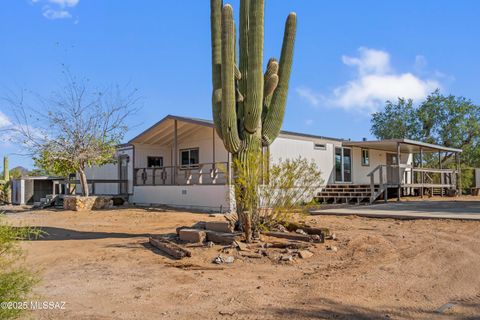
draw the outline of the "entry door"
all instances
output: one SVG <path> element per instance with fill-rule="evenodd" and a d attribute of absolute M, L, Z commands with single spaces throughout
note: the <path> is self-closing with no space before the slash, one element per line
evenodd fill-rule
<path fill-rule="evenodd" d="M 336 147 L 335 150 L 335 178 L 336 182 L 352 182 L 352 172 L 351 168 L 352 164 L 351 157 L 352 152 L 350 148 L 346 148 Z"/>
<path fill-rule="evenodd" d="M 121 156 L 119 159 L 119 179 L 122 180 L 128 180 L 128 167 L 129 157 L 127 156 Z M 124 195 L 129 193 L 128 192 L 128 182 L 121 182 L 120 185 L 120 194 Z"/>
<path fill-rule="evenodd" d="M 396 154 L 388 153 L 386 154 L 387 158 L 386 160 L 387 168 L 387 184 L 398 184 L 398 168 L 394 167 L 390 167 L 398 165 L 398 161 L 397 156 Z"/>

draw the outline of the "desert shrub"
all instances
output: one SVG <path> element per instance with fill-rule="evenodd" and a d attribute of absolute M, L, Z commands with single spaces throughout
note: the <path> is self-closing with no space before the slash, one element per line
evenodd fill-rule
<path fill-rule="evenodd" d="M 246 160 L 241 162 L 234 160 L 235 172 L 235 180 L 234 187 L 236 196 L 237 212 L 243 225 L 251 225 L 254 233 L 263 230 L 272 228 L 279 224 L 284 224 L 290 221 L 295 213 L 304 212 L 305 204 L 311 202 L 315 194 L 320 188 L 323 182 L 320 171 L 315 162 L 304 158 L 288 159 L 272 163 L 260 155 L 250 154 Z"/>
<path fill-rule="evenodd" d="M 17 245 L 20 240 L 36 237 L 41 233 L 37 230 L 29 227 L 15 227 L 10 225 L 5 222 L 3 217 L 0 217 L 0 302 L 17 302 L 26 301 L 32 288 L 38 280 L 38 276 L 19 264 L 23 257 L 21 248 Z M 23 310 L 17 309 L 0 308 L 0 319 L 13 319 L 18 317 Z"/>
<path fill-rule="evenodd" d="M 305 158 L 297 157 L 299 158 L 282 160 L 271 165 L 269 169 L 266 183 L 260 186 L 259 194 L 260 204 L 259 216 L 258 219 L 261 227 L 268 229 L 279 224 L 284 224 L 292 220 L 293 214 L 298 213 L 305 213 L 313 199 L 323 183 L 320 170 L 314 161 L 309 161 Z"/>

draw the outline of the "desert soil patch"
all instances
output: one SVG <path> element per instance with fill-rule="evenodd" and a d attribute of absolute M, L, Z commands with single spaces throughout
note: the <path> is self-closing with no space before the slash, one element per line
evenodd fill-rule
<path fill-rule="evenodd" d="M 480 222 L 439 220 L 402 220 L 323 216 L 308 217 L 308 222 L 314 226 L 331 228 L 338 240 L 315 245 L 312 257 L 291 262 L 277 262 L 268 258 L 238 258 L 231 264 L 222 264 L 223 270 L 193 270 L 173 267 L 179 263 L 213 267 L 212 259 L 219 254 L 219 245 L 212 248 L 195 248 L 193 257 L 176 262 L 152 249 L 148 242 L 148 235 L 174 233 L 176 227 L 193 224 L 198 221 L 219 220 L 204 214 L 133 208 L 90 213 L 66 211 L 36 211 L 16 213 L 8 216 L 10 223 L 41 226 L 50 234 L 45 240 L 27 241 L 22 244 L 27 254 L 25 263 L 39 272 L 43 279 L 36 289 L 37 301 L 66 301 L 66 310 L 37 310 L 25 315 L 37 319 L 288 319 L 452 319 L 464 318 L 473 319 L 480 314 Z M 454 305 L 440 313 L 435 311 L 447 303 Z M 335 246 L 337 250 L 327 250 L 327 246 Z"/>

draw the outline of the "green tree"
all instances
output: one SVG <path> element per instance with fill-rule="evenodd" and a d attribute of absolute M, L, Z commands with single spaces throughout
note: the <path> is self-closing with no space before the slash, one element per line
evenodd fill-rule
<path fill-rule="evenodd" d="M 407 99 L 399 98 L 396 103 L 389 101 L 387 101 L 383 111 L 374 113 L 371 120 L 372 124 L 371 132 L 379 139 L 396 139 L 400 138 L 415 139 L 421 138 L 421 123 L 418 118 L 417 113 L 417 109 L 414 107 L 412 99 Z"/>
<path fill-rule="evenodd" d="M 457 97 L 453 95 L 442 95 L 438 89 L 417 106 L 414 106 L 411 100 L 400 99 L 395 103 L 388 100 L 384 110 L 374 113 L 371 120 L 372 124 L 371 131 L 378 139 L 407 138 L 454 148 L 463 149 L 462 162 L 465 166 L 476 167 L 480 166 L 480 106 L 475 104 L 470 100 L 463 97 Z M 449 162 L 449 156 L 444 158 L 444 162 Z"/>

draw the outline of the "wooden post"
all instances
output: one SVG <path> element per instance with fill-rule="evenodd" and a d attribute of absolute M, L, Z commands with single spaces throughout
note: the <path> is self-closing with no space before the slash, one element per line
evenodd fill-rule
<path fill-rule="evenodd" d="M 215 150 L 216 152 L 215 145 L 215 137 L 216 133 L 215 128 L 214 126 L 212 129 L 212 163 L 210 171 L 210 175 L 212 180 L 212 184 L 215 184 L 216 182 L 216 159 Z"/>
<path fill-rule="evenodd" d="M 385 203 L 388 202 L 388 187 L 386 188 L 384 187 L 383 170 L 383 166 L 380 166 L 379 171 L 379 191 L 384 190 L 384 201 Z M 385 168 L 386 170 L 384 171 L 387 171 L 387 168 Z"/>
<path fill-rule="evenodd" d="M 446 178 L 445 179 L 444 174 L 441 170 L 440 175 L 440 184 L 443 185 Z M 439 162 L 439 169 L 442 170 L 442 166 L 441 151 L 438 152 Z M 441 197 L 445 196 L 444 195 L 444 189 L 442 185 L 441 190 Z"/>
<path fill-rule="evenodd" d="M 457 152 L 456 154 L 457 166 L 457 181 L 458 195 L 461 196 L 462 194 L 462 189 L 461 182 L 462 184 L 461 173 L 461 166 L 460 157 L 460 153 Z"/>
<path fill-rule="evenodd" d="M 397 197 L 397 201 L 400 201 L 401 199 L 401 182 L 402 178 L 400 165 L 401 163 L 401 148 L 400 150 L 401 145 L 399 141 L 397 144 L 397 165 L 398 171 L 397 169 L 398 176 L 398 180 Z"/>
<path fill-rule="evenodd" d="M 420 182 L 421 186 L 420 188 L 421 198 L 423 198 L 424 194 L 424 187 L 423 189 L 424 181 L 423 163 L 423 149 L 421 146 L 420 151 Z"/>
<path fill-rule="evenodd" d="M 214 165 L 216 161 L 215 152 L 215 128 L 212 128 L 213 135 L 212 139 L 213 143 L 212 148 L 212 162 Z"/>
<path fill-rule="evenodd" d="M 176 182 L 178 160 L 178 156 L 177 147 L 178 149 L 177 142 L 177 133 L 178 127 L 177 120 L 174 120 L 174 135 L 173 152 L 174 158 L 173 156 L 174 161 L 173 168 L 173 183 L 175 186 Z"/>
<path fill-rule="evenodd" d="M 228 152 L 227 163 L 227 173 L 228 171 L 227 184 L 230 186 L 232 183 L 232 159 L 231 154 L 232 153 Z"/>

